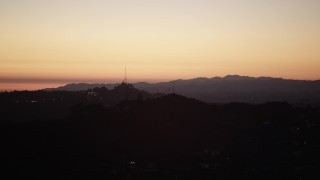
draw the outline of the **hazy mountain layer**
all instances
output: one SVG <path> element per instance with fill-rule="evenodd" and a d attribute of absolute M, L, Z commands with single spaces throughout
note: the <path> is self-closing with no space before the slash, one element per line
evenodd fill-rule
<path fill-rule="evenodd" d="M 133 83 L 134 87 L 141 90 L 144 90 L 151 93 L 170 93 L 174 92 L 189 97 L 196 98 L 196 99 L 211 103 L 245 102 L 250 103 L 261 103 L 271 101 L 285 101 L 297 104 L 320 104 L 320 81 L 291 80 L 278 78 L 262 77 L 256 78 L 244 76 L 230 75 L 222 78 L 221 77 L 207 78 L 198 78 L 187 80 L 177 80 L 168 82 L 154 83 L 144 83 L 146 82 Z M 68 85 L 56 88 L 45 89 L 49 91 L 75 91 L 91 89 L 95 87 L 105 87 L 109 89 L 115 88 L 114 87 L 119 84 L 90 84 L 83 83 L 79 84 L 68 84 Z"/>

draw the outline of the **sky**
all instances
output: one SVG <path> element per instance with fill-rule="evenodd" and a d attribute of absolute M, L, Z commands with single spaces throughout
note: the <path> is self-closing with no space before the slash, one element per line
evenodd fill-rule
<path fill-rule="evenodd" d="M 257 77 L 261 76 L 280 77 L 290 79 L 319 80 L 320 74 L 320 0 L 111 0 L 0 0 L 0 90 L 38 89 L 48 87 L 53 87 L 72 82 L 101 82 L 105 83 L 122 81 L 124 77 L 124 67 L 127 66 L 128 78 L 129 82 L 145 81 L 152 82 L 203 77 L 225 76 L 229 74 L 236 74 Z"/>

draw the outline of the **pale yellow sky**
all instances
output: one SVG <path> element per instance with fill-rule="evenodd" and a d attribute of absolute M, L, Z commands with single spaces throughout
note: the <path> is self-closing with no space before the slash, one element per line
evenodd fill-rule
<path fill-rule="evenodd" d="M 0 0 L 0 89 L 24 89 L 34 89 L 34 87 L 46 87 L 50 83 L 62 84 L 68 82 L 113 82 L 122 80 L 124 66 L 127 65 L 130 81 L 155 81 L 201 77 L 224 76 L 228 74 L 235 74 L 253 76 L 267 76 L 311 80 L 320 79 L 320 0 L 314 0 L 136 0 L 116 0 L 112 1 L 104 0 Z M 38 86 L 30 85 L 34 83 L 43 84 Z"/>

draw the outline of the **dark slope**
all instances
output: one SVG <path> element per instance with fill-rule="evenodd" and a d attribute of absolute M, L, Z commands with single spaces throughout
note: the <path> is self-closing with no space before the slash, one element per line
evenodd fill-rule
<path fill-rule="evenodd" d="M 56 88 L 48 88 L 43 90 L 48 91 L 83 91 L 91 89 L 98 87 L 98 88 L 105 87 L 109 89 L 112 89 L 118 85 L 119 85 L 119 83 L 111 84 L 96 83 L 92 84 L 84 83 L 73 83 L 71 84 L 67 84 L 67 85 Z"/>
<path fill-rule="evenodd" d="M 27 176 L 36 179 L 175 179 L 299 179 L 319 179 L 318 172 L 320 166 L 319 145 L 320 132 L 319 125 L 320 114 L 316 109 L 308 108 L 295 108 L 286 103 L 268 103 L 257 105 L 238 103 L 234 103 L 223 105 L 212 105 L 174 94 L 153 99 L 126 101 L 114 106 L 107 108 L 100 104 L 80 104 L 74 107 L 67 117 L 54 121 L 36 121 L 25 123 L 13 123 L 1 121 L 0 131 L 2 146 L 1 160 L 4 179 L 12 177 L 20 179 Z"/>
<path fill-rule="evenodd" d="M 116 105 L 124 101 L 141 99 L 141 100 L 149 98 L 155 98 L 154 95 L 135 88 L 129 84 L 121 84 L 110 90 L 104 87 L 99 88 L 97 87 L 90 90 L 82 91 L 73 91 L 75 92 L 67 91 L 24 91 L 4 92 L 0 93 L 0 112 L 2 115 L 2 119 L 8 121 L 16 121 L 41 120 L 48 120 L 62 118 L 67 115 L 67 114 L 72 107 L 78 104 L 89 104 L 94 103 L 101 104 L 107 107 Z"/>

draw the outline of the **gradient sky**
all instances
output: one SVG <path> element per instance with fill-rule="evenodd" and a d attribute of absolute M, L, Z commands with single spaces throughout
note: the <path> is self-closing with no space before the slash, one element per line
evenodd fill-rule
<path fill-rule="evenodd" d="M 320 0 L 112 0 L 0 0 L 0 90 L 23 89 L 34 89 L 74 82 L 114 82 L 123 80 L 125 63 L 127 65 L 129 81 L 147 81 L 151 82 L 176 79 L 188 79 L 196 77 L 205 77 L 224 76 L 228 74 L 235 74 L 253 76 L 267 76 L 311 80 L 320 79 Z"/>

